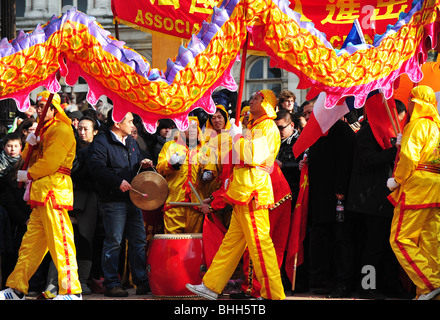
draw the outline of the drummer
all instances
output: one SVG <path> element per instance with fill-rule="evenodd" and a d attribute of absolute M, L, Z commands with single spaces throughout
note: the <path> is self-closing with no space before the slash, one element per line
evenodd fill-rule
<path fill-rule="evenodd" d="M 213 171 L 218 173 L 217 178 L 210 176 L 211 183 L 209 183 L 209 190 L 207 190 L 208 195 L 220 188 L 220 178 L 222 171 L 222 163 L 227 162 L 229 163 L 227 159 L 223 159 L 229 152 L 232 147 L 232 141 L 227 131 L 231 126 L 226 108 L 221 104 L 216 104 L 216 111 L 213 115 L 209 115 L 204 134 L 206 144 L 205 145 L 206 164 L 204 170 L 205 171 Z M 203 180 L 209 180 L 206 176 Z"/>
<path fill-rule="evenodd" d="M 131 135 L 133 127 L 133 114 L 129 111 L 121 122 L 114 122 L 111 110 L 106 121 L 108 129 L 94 139 L 89 148 L 89 164 L 92 175 L 97 182 L 98 188 L 98 195 L 103 207 L 103 222 L 105 233 L 102 258 L 102 267 L 104 278 L 105 296 L 116 297 L 123 297 L 128 296 L 128 292 L 122 287 L 118 275 L 119 257 L 123 235 L 125 230 L 128 243 L 129 260 L 133 282 L 136 286 L 136 295 L 148 294 L 149 289 L 146 268 L 145 255 L 146 237 L 142 213 L 131 201 L 128 192 L 131 188 L 130 183 L 139 170 L 139 165 L 143 168 L 149 168 L 154 163 L 149 159 L 142 159 L 141 153 L 137 143 Z"/>
<path fill-rule="evenodd" d="M 205 192 L 201 186 L 201 182 L 199 178 L 202 174 L 204 153 L 202 149 L 204 142 L 197 117 L 189 116 L 189 128 L 185 131 L 179 132 L 175 139 L 165 143 L 158 157 L 157 172 L 164 176 L 169 186 L 169 194 L 164 206 L 164 231 L 166 234 L 177 233 L 201 233 L 203 222 L 203 216 L 192 203 L 199 203 L 198 195 L 202 200 Z M 197 195 L 193 192 L 196 191 Z"/>

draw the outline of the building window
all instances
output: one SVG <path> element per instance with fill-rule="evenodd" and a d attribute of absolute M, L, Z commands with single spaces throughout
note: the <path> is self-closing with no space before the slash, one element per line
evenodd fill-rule
<path fill-rule="evenodd" d="M 87 13 L 88 0 L 62 0 L 62 8 L 63 8 L 67 9 L 64 11 L 66 11 L 72 7 L 76 7 L 78 11 L 80 11 L 84 13 Z"/>
<path fill-rule="evenodd" d="M 16 0 L 16 17 L 24 17 L 26 5 L 25 4 L 25 0 Z"/>
<path fill-rule="evenodd" d="M 87 0 L 77 0 L 77 9 L 82 12 L 86 13 L 87 12 L 88 2 Z"/>
<path fill-rule="evenodd" d="M 247 82 L 246 87 L 247 99 L 252 94 L 259 90 L 266 89 L 272 90 L 277 97 L 281 91 L 282 85 L 281 73 L 281 69 L 277 68 L 271 68 L 269 64 L 269 57 L 261 57 L 251 62 L 248 69 L 247 78 Z"/>

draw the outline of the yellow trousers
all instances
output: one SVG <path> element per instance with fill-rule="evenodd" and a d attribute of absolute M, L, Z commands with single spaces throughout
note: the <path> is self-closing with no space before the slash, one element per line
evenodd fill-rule
<path fill-rule="evenodd" d="M 16 266 L 11 274 L 8 278 L 6 285 L 11 288 L 15 289 L 27 294 L 29 286 L 29 281 L 32 276 L 40 265 L 48 250 L 50 253 L 58 272 L 59 294 L 76 294 L 81 293 L 81 286 L 78 279 L 76 255 L 72 225 L 66 209 L 53 209 L 52 200 L 49 199 L 46 206 L 38 206 L 34 208 L 30 216 L 30 220 L 27 227 L 27 231 L 23 237 Z"/>
<path fill-rule="evenodd" d="M 402 210 L 400 204 L 394 208 L 394 214 L 391 229 L 390 240 L 391 246 L 399 262 L 417 288 L 418 295 L 427 293 L 435 289 L 440 287 L 440 208 L 426 208 L 414 210 Z"/>
<path fill-rule="evenodd" d="M 269 213 L 267 209 L 256 209 L 254 200 L 247 205 L 235 205 L 233 211 L 229 228 L 218 251 L 215 256 L 209 269 L 203 279 L 203 283 L 210 289 L 215 292 L 220 294 L 228 281 L 234 272 L 247 246 L 254 265 L 256 276 L 262 285 L 261 294 L 263 298 L 275 300 L 281 300 L 285 298 L 284 289 L 281 280 L 279 267 L 277 261 L 277 257 L 270 234 Z"/>
<path fill-rule="evenodd" d="M 190 207 L 180 206 L 176 206 L 178 207 L 173 207 L 166 210 L 164 216 L 164 234 L 187 233 L 201 233 L 202 231 L 203 222 L 204 214 Z"/>

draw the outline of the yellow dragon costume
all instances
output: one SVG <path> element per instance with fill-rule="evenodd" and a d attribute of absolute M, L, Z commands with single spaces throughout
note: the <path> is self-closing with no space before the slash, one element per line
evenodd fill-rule
<path fill-rule="evenodd" d="M 256 119 L 252 119 L 252 114 L 245 139 L 242 135 L 235 135 L 233 148 L 237 158 L 226 192 L 225 199 L 234 205 L 230 226 L 220 247 L 208 271 L 203 278 L 203 284 L 213 292 L 220 293 L 233 273 L 247 246 L 255 268 L 255 272 L 262 285 L 261 294 L 264 298 L 276 300 L 284 299 L 285 295 L 280 276 L 276 253 L 270 235 L 270 226 L 268 209 L 274 205 L 274 197 L 269 173 L 272 167 L 280 145 L 280 137 L 278 129 L 273 120 L 276 116 L 275 110 L 276 98 L 271 90 L 262 90 L 256 93 L 264 98 L 261 104 L 266 114 Z"/>
<path fill-rule="evenodd" d="M 190 181 L 203 200 L 205 195 L 202 188 L 198 187 L 200 172 L 203 167 L 203 160 L 205 157 L 203 149 L 204 144 L 203 140 L 196 117 L 189 117 L 190 126 L 197 125 L 198 135 L 200 139 L 195 147 L 190 148 L 186 143 L 183 132 L 180 132 L 174 140 L 165 143 L 158 157 L 157 171 L 166 178 L 169 188 L 169 194 L 165 202 L 164 209 L 164 232 L 168 234 L 173 233 L 200 233 L 202 228 L 204 215 L 192 206 L 173 205 L 169 202 L 198 202 L 189 184 Z M 171 165 L 170 162 L 171 157 L 177 153 L 182 159 L 181 164 L 178 168 Z"/>
<path fill-rule="evenodd" d="M 437 109 L 437 104 L 434 91 L 430 87 L 422 85 L 412 89 L 410 96 L 414 106 L 409 123 L 405 126 L 402 137 L 399 158 L 394 175 L 396 189 L 389 195 L 389 199 L 395 207 L 390 236 L 390 242 L 393 250 L 402 267 L 416 286 L 419 297 L 435 291 L 440 287 L 440 243 L 439 239 L 440 229 L 440 119 Z"/>
<path fill-rule="evenodd" d="M 75 156 L 76 144 L 70 120 L 61 108 L 59 94 L 54 94 L 52 104 L 57 110 L 54 117 L 44 123 L 39 135 L 40 141 L 35 147 L 29 162 L 28 177 L 32 182 L 30 193 L 29 203 L 33 209 L 31 214 L 26 233 L 23 237 L 16 266 L 7 281 L 7 286 L 27 294 L 29 285 L 29 280 L 35 272 L 49 249 L 49 251 L 58 271 L 59 289 L 59 295 L 81 293 L 81 286 L 78 279 L 76 255 L 72 225 L 68 213 L 73 207 L 73 192 L 70 171 Z M 47 90 L 37 95 L 37 102 L 46 101 L 50 94 Z M 21 157 L 25 158 L 30 149 L 27 144 Z"/>

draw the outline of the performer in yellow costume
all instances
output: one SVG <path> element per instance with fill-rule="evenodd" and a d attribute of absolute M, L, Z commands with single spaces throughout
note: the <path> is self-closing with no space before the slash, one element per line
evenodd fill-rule
<path fill-rule="evenodd" d="M 204 153 L 205 165 L 203 169 L 204 171 L 202 178 L 202 180 L 208 182 L 209 186 L 205 193 L 210 195 L 221 187 L 222 179 L 221 179 L 223 168 L 223 164 L 231 164 L 233 159 L 228 156 L 232 145 L 231 137 L 227 132 L 231 126 L 225 106 L 218 104 L 216 114 L 209 116 L 204 133 L 205 140 Z M 206 174 L 210 174 L 209 176 L 205 178 Z"/>
<path fill-rule="evenodd" d="M 158 157 L 157 171 L 165 177 L 169 187 L 169 193 L 164 206 L 164 232 L 168 234 L 177 233 L 200 233 L 203 225 L 203 214 L 196 210 L 193 206 L 177 205 L 170 204 L 170 202 L 191 202 L 196 203 L 198 200 L 193 192 L 189 183 L 190 181 L 203 200 L 205 195 L 202 188 L 199 187 L 201 171 L 203 167 L 203 154 L 202 150 L 203 144 L 203 140 L 199 126 L 198 121 L 196 117 L 189 117 L 190 124 L 188 130 L 179 133 L 177 137 L 173 140 L 165 143 Z"/>
<path fill-rule="evenodd" d="M 230 129 L 231 125 L 228 117 L 228 113 L 225 107 L 220 104 L 216 104 L 216 111 L 213 115 L 209 115 L 208 120 L 206 123 L 206 127 L 204 131 L 204 139 L 206 143 L 210 141 L 210 139 L 215 137 L 223 132 Z"/>
<path fill-rule="evenodd" d="M 230 226 L 221 245 L 200 285 L 187 284 L 187 288 L 193 292 L 208 299 L 216 299 L 235 270 L 247 246 L 254 265 L 256 275 L 262 285 L 261 296 L 267 299 L 280 300 L 285 298 L 284 290 L 280 276 L 280 271 L 275 250 L 270 235 L 270 227 L 268 211 L 274 204 L 274 197 L 269 173 L 272 167 L 280 146 L 280 136 L 279 131 L 273 120 L 276 116 L 275 110 L 276 98 L 273 92 L 269 90 L 262 90 L 256 93 L 250 103 L 251 116 L 246 139 L 241 134 L 241 126 L 232 125 L 229 131 L 234 143 L 233 149 L 238 157 L 238 164 L 235 165 L 227 188 L 225 197 L 227 201 L 234 205 Z"/>
<path fill-rule="evenodd" d="M 51 106 L 48 110 L 38 137 L 32 135 L 27 139 L 28 143 L 22 154 L 24 158 L 29 151 L 29 144 L 34 145 L 34 150 L 30 160 L 28 170 L 19 170 L 17 174 L 17 181 L 22 182 L 31 181 L 29 202 L 32 211 L 25 235 L 22 240 L 17 263 L 6 284 L 9 288 L 1 292 L 0 299 L 13 299 L 24 298 L 23 294 L 27 294 L 30 279 L 37 269 L 48 250 L 54 262 L 58 272 L 59 294 L 55 299 L 71 300 L 81 299 L 81 286 L 78 279 L 76 255 L 72 225 L 68 213 L 73 207 L 73 192 L 70 171 L 75 156 L 76 144 L 70 120 L 61 108 L 59 95 L 55 93 Z M 37 95 L 37 112 L 40 116 L 50 94 L 47 90 Z"/>
<path fill-rule="evenodd" d="M 247 125 L 249 121 L 250 111 L 250 107 L 248 106 L 246 106 L 241 110 L 240 121 L 242 124 L 243 128 L 247 128 Z"/>
<path fill-rule="evenodd" d="M 437 109 L 437 104 L 434 91 L 430 87 L 422 85 L 412 89 L 408 106 L 410 121 L 405 127 L 401 139 L 401 148 L 398 161 L 393 178 L 389 179 L 387 185 L 393 192 L 389 195 L 389 199 L 395 207 L 390 236 L 390 242 L 397 259 L 417 288 L 418 299 L 425 300 L 435 298 L 440 292 L 440 244 L 439 240 L 440 224 L 440 119 Z"/>

